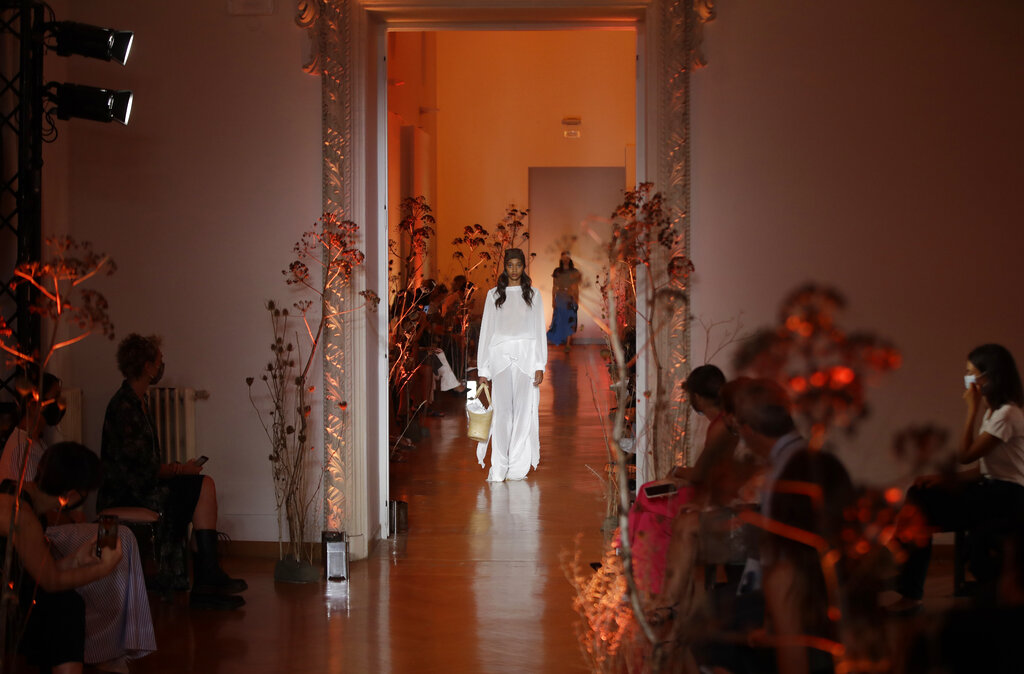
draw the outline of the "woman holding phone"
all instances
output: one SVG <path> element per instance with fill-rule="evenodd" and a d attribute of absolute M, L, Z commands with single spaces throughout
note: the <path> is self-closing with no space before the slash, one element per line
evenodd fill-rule
<path fill-rule="evenodd" d="M 118 345 L 117 365 L 125 379 L 108 404 L 103 422 L 101 454 L 105 475 L 97 499 L 97 510 L 118 507 L 143 507 L 161 513 L 159 539 L 170 544 L 161 546 L 161 580 L 166 589 L 181 589 L 175 583 L 182 582 L 187 588 L 187 573 L 178 543 L 186 538 L 189 524 L 194 525 L 193 584 L 189 603 L 195 608 L 228 610 L 241 607 L 246 602 L 235 594 L 248 589 L 244 579 L 230 578 L 219 564 L 217 527 L 218 505 L 214 479 L 202 474 L 202 465 L 197 458 L 184 463 L 164 463 L 153 416 L 146 399 L 147 390 L 161 379 L 165 367 L 159 337 L 131 334 Z"/>

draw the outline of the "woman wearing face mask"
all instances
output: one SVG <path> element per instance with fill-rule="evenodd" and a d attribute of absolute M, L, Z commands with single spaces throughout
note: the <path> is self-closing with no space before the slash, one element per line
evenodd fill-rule
<path fill-rule="evenodd" d="M 968 530 L 971 534 L 971 571 L 983 584 L 993 579 L 998 570 L 992 566 L 994 557 L 989 554 L 991 544 L 1002 536 L 1010 522 L 1024 513 L 1024 414 L 1021 409 L 1024 399 L 1024 390 L 1014 359 L 1007 349 L 997 344 L 984 344 L 969 353 L 966 365 L 964 400 L 966 407 L 966 418 L 956 458 L 960 464 L 978 464 L 975 470 L 957 473 L 955 480 L 941 475 L 924 476 L 908 491 L 906 502 L 917 507 L 928 526 L 940 530 Z M 931 547 L 930 536 L 924 536 L 923 545 L 910 547 L 907 559 L 901 569 L 897 589 L 903 597 L 889 608 L 898 613 L 910 613 L 920 609 L 924 582 L 930 560 Z M 913 523 L 907 518 L 900 518 L 904 530 Z"/>
<path fill-rule="evenodd" d="M 194 460 L 184 463 L 164 463 L 155 426 L 146 401 L 146 389 L 159 381 L 165 369 L 159 338 L 130 334 L 118 347 L 117 364 L 125 380 L 108 404 L 103 424 L 101 456 L 105 472 L 104 481 L 97 498 L 97 510 L 115 507 L 144 507 L 161 513 L 161 539 L 166 542 L 183 540 L 191 521 L 196 548 L 193 558 L 194 576 L 190 602 L 194 608 L 233 609 L 246 603 L 241 597 L 231 596 L 248 588 L 245 580 L 231 578 L 220 568 L 217 556 L 217 498 L 213 479 L 201 474 L 201 465 Z M 173 569 L 174 559 L 161 562 L 161 583 L 168 589 L 176 589 L 176 579 L 182 577 L 183 568 Z M 181 548 L 164 544 L 162 551 L 172 552 Z"/>
<path fill-rule="evenodd" d="M 493 416 L 491 426 L 491 466 L 487 480 L 493 482 L 524 479 L 531 466 L 537 467 L 539 460 L 539 387 L 543 379 L 547 356 L 547 344 L 543 320 L 544 313 L 540 296 L 531 286 L 531 279 L 525 272 L 526 259 L 522 250 L 513 248 L 504 252 L 504 272 L 499 276 L 497 286 L 489 291 L 486 297 L 478 344 L 477 362 L 479 386 L 492 385 Z M 487 440 L 478 444 L 477 457 L 482 467 L 488 444 Z"/>

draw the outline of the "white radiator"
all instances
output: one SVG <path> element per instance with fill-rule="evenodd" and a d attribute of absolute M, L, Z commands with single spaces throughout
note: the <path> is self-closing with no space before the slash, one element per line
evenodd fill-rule
<path fill-rule="evenodd" d="M 208 391 L 185 388 L 150 387 L 146 393 L 150 411 L 154 419 L 165 462 L 185 462 L 196 457 L 196 419 L 195 404 L 197 400 L 208 399 Z"/>

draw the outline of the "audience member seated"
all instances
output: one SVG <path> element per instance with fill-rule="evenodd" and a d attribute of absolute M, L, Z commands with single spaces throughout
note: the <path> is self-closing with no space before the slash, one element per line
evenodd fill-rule
<path fill-rule="evenodd" d="M 807 647 L 805 639 L 820 639 L 820 645 L 837 643 L 838 633 L 828 610 L 835 591 L 827 585 L 818 550 L 807 543 L 821 540 L 830 548 L 838 548 L 845 508 L 853 501 L 853 488 L 845 468 L 832 454 L 807 448 L 791 417 L 789 399 L 783 388 L 774 381 L 760 379 L 743 381 L 732 394 L 736 428 L 746 447 L 768 462 L 768 473 L 763 486 L 761 524 L 768 529 L 763 536 L 759 560 L 750 560 L 739 589 L 714 594 L 715 618 L 726 637 L 711 638 L 698 645 L 695 656 L 702 667 L 721 667 L 735 674 L 775 672 L 833 672 L 833 657 L 826 649 Z M 798 532 L 801 540 L 781 534 Z M 740 645 L 738 638 L 756 646 Z"/>
<path fill-rule="evenodd" d="M 468 330 L 472 297 L 476 287 L 472 282 L 468 282 L 465 276 L 459 275 L 454 278 L 452 290 L 447 296 L 441 306 L 441 316 L 444 327 L 441 344 L 456 377 L 460 380 L 466 380 L 469 350 Z"/>
<path fill-rule="evenodd" d="M 734 392 L 749 379 L 743 378 L 726 383 L 720 370 L 710 365 L 694 370 L 684 384 L 691 396 L 691 402 L 713 421 L 706 432 L 705 446 L 694 468 L 674 468 L 671 478 L 682 484 L 685 477 L 695 478 L 693 505 L 682 510 L 672 523 L 671 538 L 666 559 L 665 578 L 660 594 L 653 600 L 651 618 L 658 623 L 680 616 L 689 616 L 694 607 L 696 572 L 701 564 L 705 565 L 705 585 L 710 588 L 716 584 L 717 565 L 723 565 L 728 585 L 735 589 L 739 583 L 747 547 L 756 545 L 757 535 L 749 536 L 750 528 L 735 521 L 736 510 L 755 508 L 759 502 L 765 463 L 749 452 L 741 455 L 735 421 Z M 698 557 L 702 545 L 701 536 L 713 536 L 715 550 L 720 558 L 708 559 L 708 549 L 703 559 Z M 676 621 L 667 637 L 671 640 L 683 623 Z"/>
<path fill-rule="evenodd" d="M 146 400 L 146 389 L 160 380 L 164 370 L 164 361 L 159 338 L 131 334 L 120 343 L 117 352 L 117 365 L 126 380 L 108 403 L 103 425 L 101 454 L 105 475 L 97 500 L 98 511 L 113 507 L 144 507 L 158 512 L 162 515 L 160 539 L 164 542 L 182 541 L 186 538 L 188 525 L 192 522 L 195 551 L 193 558 L 193 585 L 189 603 L 196 608 L 229 609 L 241 607 L 245 602 L 241 597 L 231 596 L 248 588 L 244 580 L 231 578 L 222 570 L 218 560 L 217 499 L 214 480 L 201 474 L 202 467 L 194 459 L 186 463 L 164 463 L 154 422 Z M 161 571 L 166 584 L 175 576 L 162 552 Z M 180 551 L 180 545 L 160 545 L 162 551 Z"/>
<path fill-rule="evenodd" d="M 921 476 L 906 494 L 905 514 L 921 513 L 931 531 L 967 531 L 970 535 L 969 565 L 974 576 L 991 592 L 999 572 L 998 561 L 1003 539 L 1011 529 L 1010 524 L 1024 517 L 1024 414 L 1021 409 L 1024 393 L 1016 364 L 1008 350 L 998 344 L 985 344 L 971 351 L 966 362 L 965 389 L 966 419 L 956 457 L 960 464 L 978 463 L 977 468 L 950 476 L 937 475 Z M 888 608 L 898 614 L 910 614 L 920 609 L 931 552 L 931 537 L 912 536 L 916 539 L 907 549 L 908 556 L 900 571 L 897 588 L 902 597 Z M 914 531 L 900 531 L 903 539 L 911 538 Z M 903 517 L 903 524 L 915 518 Z"/>
<path fill-rule="evenodd" d="M 676 467 L 668 480 L 652 482 L 641 486 L 629 514 L 630 543 L 633 551 L 634 572 L 640 587 L 654 596 L 662 593 L 662 581 L 666 572 L 666 560 L 674 525 L 681 510 L 686 504 L 694 502 L 702 505 L 707 502 L 710 493 L 717 489 L 718 502 L 724 495 L 724 484 L 731 471 L 720 468 L 729 464 L 739 439 L 725 428 L 719 393 L 725 382 L 725 375 L 715 365 L 704 365 L 693 370 L 683 385 L 689 395 L 690 405 L 698 415 L 706 415 L 710 422 L 705 435 L 705 443 L 694 467 Z M 685 566 L 678 557 L 675 561 L 669 556 L 670 564 L 678 569 Z M 688 557 L 691 551 L 677 550 L 680 555 Z M 673 596 L 678 588 L 672 588 Z"/>
<path fill-rule="evenodd" d="M 113 547 L 97 548 L 95 535 L 69 555 L 55 559 L 46 540 L 40 518 L 65 503 L 81 501 L 100 481 L 99 458 L 81 444 L 57 443 L 43 453 L 34 482 L 25 482 L 20 492 L 15 480 L 0 481 L 0 536 L 5 550 L 8 537 L 13 538 L 14 554 L 8 581 L 20 599 L 13 623 L 24 629 L 17 647 L 29 663 L 43 670 L 66 674 L 82 672 L 85 655 L 85 605 L 81 596 L 72 589 L 107 577 L 118 565 L 123 555 L 119 539 Z"/>
<path fill-rule="evenodd" d="M 96 665 L 102 671 L 127 671 L 127 662 L 144 656 L 156 649 L 151 616 L 139 555 L 134 535 L 125 527 L 118 527 L 118 535 L 123 553 L 121 560 L 110 575 L 77 588 L 86 605 L 84 662 Z M 61 381 L 47 372 L 43 379 L 43 394 L 37 402 L 32 383 L 27 381 L 23 387 L 26 392 L 20 405 L 22 412 L 18 427 L 8 440 L 0 457 L 0 480 L 9 480 L 16 484 L 20 481 L 22 467 L 27 459 L 26 480 L 34 479 L 47 445 L 43 437 L 43 426 L 56 426 L 65 412 L 61 400 Z M 96 537 L 98 525 L 82 523 L 83 518 L 73 503 L 45 513 L 50 522 L 73 520 L 79 522 L 46 526 L 45 536 L 60 556 L 71 556 L 79 548 Z"/>

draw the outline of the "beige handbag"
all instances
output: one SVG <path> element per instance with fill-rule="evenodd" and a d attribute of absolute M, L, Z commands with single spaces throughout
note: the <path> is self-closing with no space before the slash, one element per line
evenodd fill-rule
<path fill-rule="evenodd" d="M 486 442 L 489 438 L 493 410 L 491 406 L 491 398 L 489 394 L 489 388 L 487 384 L 482 384 L 478 391 L 477 397 L 468 402 L 466 408 L 468 423 L 468 437 L 477 442 Z M 485 407 L 481 399 L 485 394 L 487 398 L 487 406 Z"/>

